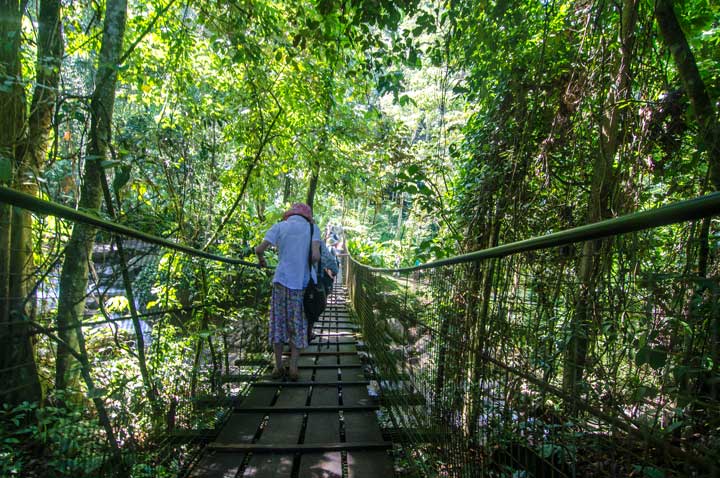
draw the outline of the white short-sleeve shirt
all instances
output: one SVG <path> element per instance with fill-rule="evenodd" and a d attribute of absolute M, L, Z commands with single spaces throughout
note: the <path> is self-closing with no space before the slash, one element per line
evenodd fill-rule
<path fill-rule="evenodd" d="M 278 249 L 279 261 L 275 271 L 273 282 L 279 283 L 287 288 L 297 290 L 305 288 L 312 274 L 313 280 L 317 281 L 315 270 L 311 271 L 308 261 L 310 246 L 310 224 L 304 217 L 297 215 L 292 215 L 287 220 L 274 224 L 263 238 Z M 312 225 L 313 241 L 320 241 L 320 231 L 317 225 Z"/>

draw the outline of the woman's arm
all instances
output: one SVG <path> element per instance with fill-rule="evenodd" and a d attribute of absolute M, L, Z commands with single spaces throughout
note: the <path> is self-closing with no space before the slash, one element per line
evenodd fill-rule
<path fill-rule="evenodd" d="M 263 253 L 272 245 L 268 240 L 263 240 L 261 244 L 255 248 L 255 252 L 258 258 L 258 264 L 262 267 L 267 267 L 267 263 Z"/>

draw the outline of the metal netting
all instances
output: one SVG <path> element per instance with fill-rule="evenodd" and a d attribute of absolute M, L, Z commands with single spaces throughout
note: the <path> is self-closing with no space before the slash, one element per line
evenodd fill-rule
<path fill-rule="evenodd" d="M 710 252 L 702 250 L 708 242 L 696 240 L 697 223 L 683 223 L 503 256 L 421 268 L 384 270 L 367 267 L 348 257 L 346 281 L 378 379 L 384 411 L 390 418 L 389 433 L 402 442 L 413 472 L 420 476 L 587 476 L 646 477 L 715 476 L 720 458 L 718 383 L 719 315 L 718 310 L 717 221 L 710 221 Z M 712 266 L 698 274 L 698 254 L 710 253 Z"/>
<path fill-rule="evenodd" d="M 176 476 L 189 463 L 222 422 L 234 403 L 248 391 L 248 383 L 266 369 L 267 346 L 266 325 L 270 293 L 270 273 L 233 259 L 226 262 L 161 245 L 163 238 L 153 242 L 104 229 L 93 230 L 94 244 L 87 258 L 87 289 L 80 301 L 78 325 L 57 323 L 62 268 L 75 222 L 52 216 L 36 216 L 32 231 L 32 263 L 23 277 L 10 277 L 28 283 L 24 297 L 8 296 L 3 298 L 10 309 L 0 319 L 0 476 Z M 60 390 L 55 389 L 59 347 L 71 348 L 72 367 L 78 370 L 79 379 Z M 68 337 L 81 337 L 82 346 L 67 343 Z"/>

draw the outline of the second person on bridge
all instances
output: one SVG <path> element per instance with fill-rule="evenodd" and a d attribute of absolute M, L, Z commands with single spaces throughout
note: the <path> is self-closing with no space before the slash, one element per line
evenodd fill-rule
<path fill-rule="evenodd" d="M 291 355 L 288 374 L 290 380 L 296 381 L 299 375 L 298 366 L 299 352 L 308 345 L 308 324 L 303 312 L 303 293 L 311 277 L 317 283 L 316 271 L 309 265 L 308 256 L 314 264 L 320 259 L 320 231 L 313 221 L 312 209 L 307 204 L 297 203 L 282 215 L 284 220 L 272 226 L 266 233 L 263 241 L 255 250 L 260 265 L 267 266 L 264 254 L 268 247 L 273 246 L 278 250 L 279 260 L 274 274 L 270 316 L 269 339 L 274 351 L 275 365 L 272 375 L 273 380 L 283 378 L 284 370 L 282 363 L 283 345 L 286 341 L 290 346 Z"/>

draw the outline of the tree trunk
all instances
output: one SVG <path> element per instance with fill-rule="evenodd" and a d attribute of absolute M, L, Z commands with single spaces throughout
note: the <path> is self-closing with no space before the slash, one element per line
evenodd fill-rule
<path fill-rule="evenodd" d="M 333 106 L 333 99 L 334 71 L 332 68 L 328 73 L 325 79 L 324 90 L 325 115 L 323 127 L 320 137 L 320 142 L 316 156 L 313 159 L 311 165 L 311 175 L 306 202 L 312 209 L 314 200 L 318 184 L 322 164 L 321 161 L 327 156 L 329 140 L 328 139 L 328 129 L 330 125 Z"/>
<path fill-rule="evenodd" d="M 672 0 L 657 0 L 655 14 L 663 40 L 672 54 L 685 90 L 689 97 L 695 117 L 698 123 L 699 131 L 698 139 L 700 149 L 707 151 L 711 181 L 715 190 L 720 190 L 720 124 L 716 115 L 711 98 L 701 77 L 693 54 L 677 19 L 673 6 Z"/>
<path fill-rule="evenodd" d="M 622 112 L 622 102 L 631 99 L 631 74 L 630 67 L 634 45 L 634 32 L 637 21 L 638 0 L 624 0 L 622 6 L 622 15 L 620 27 L 620 49 L 621 53 L 616 69 L 615 83 L 610 87 L 605 103 L 605 112 L 601 126 L 600 137 L 600 150 L 595 158 L 587 218 L 588 223 L 597 222 L 609 216 L 613 190 L 616 182 L 615 172 L 613 166 L 618 148 L 619 126 Z M 570 338 L 567 346 L 563 376 L 564 391 L 571 396 L 576 396 L 578 383 L 582 380 L 592 331 L 591 326 L 596 299 L 595 294 L 604 255 L 601 251 L 609 245 L 603 241 L 589 241 L 584 243 L 578 266 L 579 292 L 574 314 L 570 327 Z"/>
<path fill-rule="evenodd" d="M 27 136 L 16 152 L 16 172 L 14 184 L 16 189 L 35 196 L 38 191 L 36 177 L 43 172 L 47 151 L 47 147 L 57 95 L 63 48 L 60 14 L 60 2 L 56 0 L 43 0 L 40 5 L 38 33 L 38 48 L 36 64 L 36 85 L 33 92 L 32 102 L 27 128 Z M 15 371 L 13 380 L 29 385 L 27 391 L 14 398 L 21 400 L 41 400 L 41 389 L 33 354 L 27 322 L 32 317 L 33 303 L 32 292 L 34 288 L 35 265 L 33 259 L 32 218 L 31 212 L 17 208 L 12 215 L 10 242 L 10 275 L 9 306 L 14 338 L 12 346 L 7 348 L 11 362 L 28 364 Z"/>
<path fill-rule="evenodd" d="M 36 85 L 34 89 L 27 130 L 27 137 L 17 157 L 15 188 L 34 196 L 38 193 L 36 177 L 42 174 L 46 158 L 48 139 L 51 129 L 57 94 L 63 50 L 63 43 L 60 16 L 60 0 L 43 0 L 40 5 L 38 36 L 38 48 L 36 64 Z M 32 216 L 28 211 L 22 210 L 13 215 L 12 231 L 12 251 L 10 275 L 17 279 L 12 281 L 10 295 L 14 300 L 10 308 L 20 317 L 27 314 L 28 303 L 27 296 L 34 286 L 33 281 L 34 269 L 32 243 Z"/>
<path fill-rule="evenodd" d="M 23 11 L 19 1 L 0 0 L 0 75 L 0 81 L 8 84 L 9 88 L 0 90 L 0 183 L 7 185 L 11 184 L 19 140 L 24 124 L 25 99 L 20 79 L 21 72 L 20 53 L 21 23 Z M 11 255 L 10 240 L 13 208 L 6 204 L 0 204 L 0 321 L 9 322 L 10 262 Z"/>
<path fill-rule="evenodd" d="M 476 385 L 481 383 L 483 378 L 487 336 L 489 329 L 488 325 L 490 304 L 493 291 L 493 284 L 499 260 L 491 259 L 482 263 L 479 271 L 479 280 L 473 279 L 477 288 L 472 293 L 477 295 L 478 299 L 474 299 L 471 337 L 474 356 L 471 365 L 471 383 Z M 464 398 L 468 408 L 467 430 L 470 438 L 474 443 L 478 432 L 479 420 L 482 409 L 482 398 L 476 393 L 470 393 Z M 500 199 L 496 208 L 487 248 L 496 247 L 499 243 L 502 212 L 505 208 L 504 200 Z"/>
<path fill-rule="evenodd" d="M 401 191 L 398 195 L 398 204 L 399 208 L 398 217 L 397 221 L 396 228 L 395 240 L 400 241 L 402 240 L 403 232 L 404 210 L 404 195 Z"/>
<path fill-rule="evenodd" d="M 320 167 L 320 161 L 317 156 L 313 161 L 312 166 L 312 171 L 307 195 L 306 202 L 308 206 L 313 207 L 314 199 L 316 193 L 317 187 L 319 181 Z M 321 147 L 321 152 L 317 155 L 320 156 L 324 150 L 324 147 Z"/>
<path fill-rule="evenodd" d="M 84 169 L 83 183 L 79 204 L 84 210 L 99 210 L 102 198 L 101 175 L 104 174 L 102 163 L 107 154 L 111 133 L 111 127 L 118 67 L 126 21 L 127 0 L 110 0 L 107 5 L 97 77 L 97 82 L 91 103 L 91 126 L 90 139 Z M 95 235 L 95 228 L 77 222 L 73 228 L 72 236 L 67 246 L 60 281 L 60 291 L 57 320 L 61 338 L 69 345 L 78 349 L 84 355 L 84 350 L 79 349 L 79 344 L 83 343 L 80 323 L 85 307 L 85 296 L 88 279 L 88 267 Z M 61 343 L 59 344 L 57 353 L 56 374 L 56 389 L 77 388 L 80 371 L 78 364 Z"/>
<path fill-rule="evenodd" d="M 289 200 L 292 190 L 292 182 L 291 178 L 289 174 L 285 174 L 283 180 L 283 188 L 282 205 L 286 204 Z"/>
<path fill-rule="evenodd" d="M 657 0 L 655 14 L 663 40 L 673 56 L 681 80 L 692 105 L 692 110 L 698 125 L 698 149 L 706 152 L 708 158 L 709 176 L 715 191 L 720 190 L 720 123 L 707 89 L 700 75 L 694 55 L 680 26 L 671 1 L 665 0 Z M 683 341 L 684 347 L 681 363 L 684 367 L 689 364 L 693 355 L 693 338 L 699 334 L 710 334 L 710 355 L 715 359 L 718 354 L 718 319 L 705 320 L 695 311 L 696 305 L 704 302 L 703 296 L 706 292 L 706 286 L 700 283 L 695 285 L 686 307 L 687 313 L 686 319 L 694 332 L 686 334 L 678 329 L 678 334 L 685 334 Z M 698 276 L 703 277 L 707 274 L 708 264 L 708 236 L 711 222 L 706 218 L 702 224 L 699 239 L 698 264 Z M 691 380 L 684 374 L 678 383 L 679 388 L 690 397 L 695 394 L 695 388 L 702 388 L 703 376 Z M 708 384 L 713 397 L 717 397 L 717 384 Z"/>
<path fill-rule="evenodd" d="M 0 3 L 0 36 L 3 46 L 0 60 L 4 69 L 2 73 L 11 83 L 10 91 L 0 93 L 0 115 L 4 124 L 0 124 L 0 161 L 5 172 L 14 171 L 10 176 L 2 178 L 2 182 L 11 182 L 17 189 L 35 194 L 35 178 L 28 174 L 27 151 L 39 149 L 43 158 L 55 100 L 59 68 L 53 74 L 46 69 L 47 62 L 60 62 L 50 30 L 57 28 L 59 5 L 52 2 L 42 2 L 41 9 L 37 64 L 37 80 L 26 141 L 22 140 L 26 130 L 26 100 L 21 82 L 21 63 L 19 54 L 21 34 L 21 20 L 27 3 L 14 1 Z M 35 362 L 28 321 L 31 314 L 27 307 L 29 294 L 32 289 L 33 261 L 30 213 L 21 209 L 2 205 L 0 209 L 0 321 L 6 322 L 0 329 L 0 340 L 3 350 L 0 360 L 0 370 L 12 366 L 12 372 L 4 375 L 0 379 L 10 392 L 2 397 L 4 402 L 15 404 L 25 401 L 39 401 L 43 397 Z M 42 93 L 45 88 L 51 89 L 50 112 L 46 111 L 47 104 Z"/>

